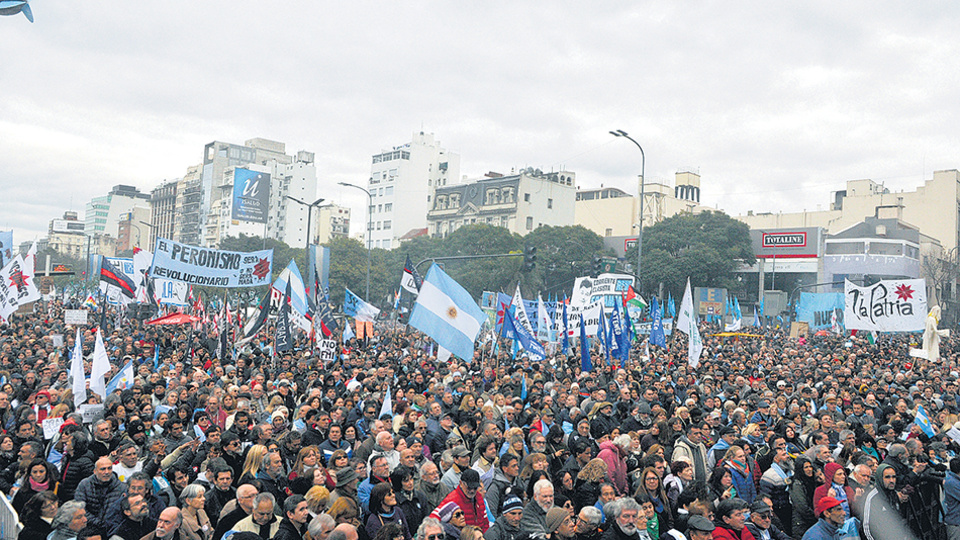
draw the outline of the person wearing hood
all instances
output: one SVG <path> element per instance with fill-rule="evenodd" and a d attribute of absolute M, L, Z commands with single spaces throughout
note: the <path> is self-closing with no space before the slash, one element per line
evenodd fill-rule
<path fill-rule="evenodd" d="M 813 500 L 815 509 L 819 501 L 823 498 L 828 496 L 834 498 L 840 502 L 844 510 L 848 516 L 852 516 L 853 502 L 856 496 L 854 489 L 846 484 L 847 475 L 842 466 L 834 462 L 826 464 L 824 468 L 824 482 L 816 488 Z"/>
<path fill-rule="evenodd" d="M 632 440 L 629 435 L 624 434 L 619 436 L 613 441 L 605 441 L 600 444 L 600 451 L 597 456 L 605 462 L 607 466 L 607 478 L 614 486 L 619 494 L 626 494 L 628 489 L 627 478 L 626 463 L 625 458 L 629 450 Z"/>
<path fill-rule="evenodd" d="M 790 490 L 790 499 L 792 507 L 792 532 L 797 534 L 808 529 L 816 523 L 816 517 L 814 513 L 813 498 L 819 483 L 817 477 L 819 473 L 812 461 L 803 455 L 795 460 L 795 471 Z"/>

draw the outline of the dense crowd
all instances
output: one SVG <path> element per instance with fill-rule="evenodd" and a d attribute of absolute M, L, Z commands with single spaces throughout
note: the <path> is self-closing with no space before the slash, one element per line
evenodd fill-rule
<path fill-rule="evenodd" d="M 492 355 L 490 342 L 471 361 L 437 360 L 431 340 L 401 326 L 378 325 L 373 336 L 343 343 L 334 361 L 320 361 L 304 336 L 295 350 L 276 355 L 266 335 L 219 356 L 219 333 L 208 327 L 148 327 L 136 320 L 124 320 L 104 336 L 114 375 L 131 358 L 137 368 L 133 385 L 102 398 L 88 389 L 88 418 L 75 408 L 69 369 L 75 329 L 62 324 L 61 304 L 40 315 L 16 316 L 0 330 L 0 485 L 23 524 L 20 540 L 270 540 L 483 540 L 835 539 L 960 539 L 960 445 L 948 433 L 959 419 L 957 349 L 953 340 L 943 340 L 939 362 L 910 359 L 907 350 L 915 335 L 884 335 L 876 345 L 859 336 L 826 336 L 797 341 L 776 328 L 754 329 L 761 337 L 723 338 L 711 334 L 718 329 L 702 324 L 705 348 L 698 368 L 690 368 L 683 335 L 673 336 L 666 351 L 635 342 L 629 362 L 616 366 L 594 349 L 591 372 L 581 372 L 581 358 L 558 353 L 534 363 L 505 343 Z M 82 339 L 88 375 L 96 328 L 86 328 Z M 919 408 L 929 417 L 932 436 L 916 420 Z"/>

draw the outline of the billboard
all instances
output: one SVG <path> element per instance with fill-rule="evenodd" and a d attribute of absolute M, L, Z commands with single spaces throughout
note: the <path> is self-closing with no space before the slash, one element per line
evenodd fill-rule
<path fill-rule="evenodd" d="M 817 227 L 800 227 L 785 229 L 762 229 L 750 231 L 754 254 L 758 258 L 797 258 L 816 257 L 820 256 L 821 233 L 822 229 Z"/>
<path fill-rule="evenodd" d="M 709 315 L 722 315 L 726 314 L 726 310 L 727 292 L 725 288 L 717 288 L 695 287 L 693 292 L 698 314 L 702 316 Z"/>
<path fill-rule="evenodd" d="M 153 263 L 149 274 L 155 278 L 183 281 L 190 284 L 220 287 L 252 287 L 270 285 L 273 254 L 273 249 L 245 253 L 211 249 L 188 245 L 157 237 Z"/>
<path fill-rule="evenodd" d="M 235 168 L 234 173 L 234 189 L 231 219 L 262 223 L 266 223 L 269 206 L 270 184 L 270 174 L 258 172 L 240 168 Z"/>

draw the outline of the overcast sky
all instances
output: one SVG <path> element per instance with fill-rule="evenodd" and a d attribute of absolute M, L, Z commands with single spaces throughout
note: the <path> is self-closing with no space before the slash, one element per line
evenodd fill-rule
<path fill-rule="evenodd" d="M 676 171 L 697 169 L 702 177 L 702 202 L 728 212 L 816 210 L 850 179 L 872 178 L 895 190 L 913 190 L 936 170 L 960 167 L 957 123 L 960 118 L 960 5 L 955 3 L 813 2 L 389 2 L 249 1 L 161 2 L 33 0 L 34 25 L 21 16 L 0 17 L 0 229 L 14 229 L 17 243 L 45 234 L 49 220 L 70 209 L 82 212 L 86 202 L 122 182 L 148 191 L 165 179 L 178 178 L 201 160 L 203 145 L 216 139 L 236 143 L 259 136 L 285 142 L 289 154 L 302 149 L 316 152 L 322 197 L 354 207 L 354 234 L 363 223 L 363 197 L 336 182 L 366 182 L 372 154 L 409 141 L 414 131 L 434 132 L 444 147 L 461 155 L 461 174 L 472 177 L 524 167 L 575 171 L 580 187 L 617 186 L 635 194 L 641 156 L 629 142 L 609 135 L 611 129 L 625 129 L 645 147 L 647 179 L 671 182 Z"/>

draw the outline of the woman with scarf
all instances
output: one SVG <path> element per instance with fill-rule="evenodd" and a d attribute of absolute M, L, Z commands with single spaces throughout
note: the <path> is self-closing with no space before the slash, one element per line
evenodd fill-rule
<path fill-rule="evenodd" d="M 641 474 L 641 484 L 634 496 L 638 501 L 645 497 L 653 504 L 659 524 L 659 531 L 666 531 L 672 529 L 673 513 L 662 482 L 656 469 L 652 467 L 646 467 Z"/>
<path fill-rule="evenodd" d="M 792 519 L 794 532 L 804 532 L 817 523 L 817 518 L 814 513 L 813 499 L 818 484 L 816 467 L 809 458 L 802 456 L 795 459 L 795 472 L 790 491 L 790 498 L 793 509 Z"/>
<path fill-rule="evenodd" d="M 853 516 L 852 512 L 855 493 L 851 487 L 846 485 L 847 476 L 845 471 L 842 466 L 834 462 L 830 462 L 825 465 L 824 470 L 824 482 L 815 489 L 813 500 L 814 509 L 818 503 L 824 496 L 831 496 L 837 499 L 840 503 L 848 516 Z"/>
<path fill-rule="evenodd" d="M 756 486 L 753 473 L 747 460 L 747 455 L 743 448 L 737 445 L 733 445 L 725 452 L 723 460 L 723 466 L 731 473 L 733 484 L 736 489 L 738 497 L 751 504 L 756 497 Z"/>
<path fill-rule="evenodd" d="M 370 538 L 375 537 L 378 530 L 388 523 L 397 523 L 403 527 L 405 540 L 411 540 L 410 528 L 407 519 L 399 507 L 395 490 L 391 482 L 383 482 L 373 487 L 370 496 L 369 504 L 370 514 L 366 523 L 366 531 Z"/>
<path fill-rule="evenodd" d="M 57 479 L 58 474 L 54 466 L 50 463 L 41 458 L 34 458 L 25 469 L 25 474 L 21 481 L 21 485 L 12 501 L 13 509 L 20 513 L 24 506 L 35 494 L 46 491 L 56 492 L 58 484 Z"/>

